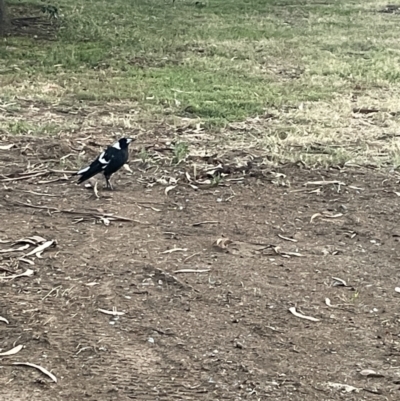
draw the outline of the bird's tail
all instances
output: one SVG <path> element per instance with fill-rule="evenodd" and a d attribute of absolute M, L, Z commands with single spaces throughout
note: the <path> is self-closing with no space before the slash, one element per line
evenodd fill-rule
<path fill-rule="evenodd" d="M 89 166 L 82 169 L 73 175 L 80 175 L 79 179 L 78 180 L 78 184 L 79 184 L 91 178 L 102 171 L 102 164 L 97 161 L 97 160 L 94 162 Z"/>

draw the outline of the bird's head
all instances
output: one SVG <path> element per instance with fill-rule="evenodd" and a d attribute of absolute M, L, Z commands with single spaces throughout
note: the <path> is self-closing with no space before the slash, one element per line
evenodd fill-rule
<path fill-rule="evenodd" d="M 117 143 L 113 145 L 114 147 L 122 149 L 127 148 L 129 144 L 133 141 L 134 141 L 134 138 L 122 138 L 117 141 L 119 142 L 115 142 Z"/>

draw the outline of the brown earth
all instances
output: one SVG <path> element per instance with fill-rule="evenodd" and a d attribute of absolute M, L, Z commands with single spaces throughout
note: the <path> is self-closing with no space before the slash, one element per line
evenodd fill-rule
<path fill-rule="evenodd" d="M 72 139 L 67 143 L 36 138 L 6 138 L 0 145 L 14 142 L 15 148 L 0 151 L 1 190 L 0 195 L 0 251 L 24 244 L 13 245 L 17 240 L 35 235 L 57 242 L 55 247 L 46 248 L 41 256 L 26 256 L 34 265 L 17 259 L 33 249 L 0 253 L 0 315 L 10 323 L 0 322 L 0 347 L 3 353 L 20 344 L 24 347 L 15 355 L 0 358 L 0 400 L 267 400 L 398 400 L 400 396 L 400 361 L 399 296 L 394 289 L 399 285 L 398 183 L 396 174 L 363 169 L 310 170 L 296 166 L 231 173 L 213 186 L 202 185 L 196 191 L 182 177 L 175 188 L 165 194 L 168 179 L 154 181 L 158 169 L 147 169 L 134 158 L 139 146 L 133 146 L 130 165 L 132 173 L 122 169 L 114 178 L 115 192 L 103 191 L 104 180 L 99 176 L 99 200 L 91 189 L 79 186 L 62 174 L 49 171 L 50 159 L 58 159 L 83 143 Z M 50 370 L 59 380 L 56 384 L 38 370 L 25 366 L 15 366 L 12 362 L 30 362 Z M 88 160 L 111 138 L 84 143 Z M 162 166 L 162 174 L 181 178 L 185 164 L 174 167 Z M 291 307 L 320 321 L 304 320 L 288 312 Z M 33 269 L 33 276 L 11 279 L 7 276 Z M 133 221 L 116 221 L 103 217 L 108 212 Z M 342 184 L 314 185 L 310 181 L 338 181 Z M 23 180 L 25 170 L 44 174 Z M 125 314 L 113 317 L 98 310 L 114 310 Z M 337 286 L 333 276 L 346 281 L 348 286 Z M 204 270 L 199 272 L 173 273 L 181 269 Z"/>

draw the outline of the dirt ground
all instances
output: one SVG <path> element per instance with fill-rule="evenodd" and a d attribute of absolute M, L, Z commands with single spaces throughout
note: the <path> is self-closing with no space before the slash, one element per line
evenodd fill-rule
<path fill-rule="evenodd" d="M 14 148 L 0 151 L 1 190 L 0 195 L 0 315 L 10 323 L 0 322 L 0 348 L 3 353 L 20 344 L 24 347 L 15 355 L 0 357 L 0 400 L 161 400 L 398 400 L 400 396 L 400 363 L 399 294 L 394 290 L 399 284 L 399 187 L 396 174 L 357 168 L 311 170 L 298 166 L 259 169 L 257 174 L 238 172 L 228 175 L 215 186 L 192 187 L 183 179 L 166 194 L 167 185 L 152 180 L 156 170 L 143 168 L 134 156 L 139 148 L 132 146 L 131 172 L 122 169 L 114 178 L 115 192 L 103 191 L 104 180 L 99 176 L 98 195 L 63 175 L 49 170 L 49 159 L 71 152 L 68 146 L 84 146 L 90 159 L 108 139 L 78 145 L 72 138 L 67 147 L 55 139 L 49 144 L 41 138 L 13 139 Z M 3 250 L 25 246 L 15 241 L 34 236 L 56 241 L 56 245 L 18 261 L 37 246 L 29 243 L 18 253 Z M 52 372 L 58 380 L 56 384 L 39 370 L 13 362 L 32 362 Z M 185 165 L 163 169 L 171 175 L 181 175 Z M 289 313 L 290 307 L 319 321 L 306 320 Z M 32 276 L 6 278 L 33 269 Z M 112 220 L 106 213 L 121 216 L 129 221 Z M 98 310 L 124 312 L 114 316 Z M 330 184 L 319 184 L 314 181 L 336 181 Z M 29 166 L 31 179 L 23 176 Z M 12 143 L 9 137 L 0 144 Z"/>

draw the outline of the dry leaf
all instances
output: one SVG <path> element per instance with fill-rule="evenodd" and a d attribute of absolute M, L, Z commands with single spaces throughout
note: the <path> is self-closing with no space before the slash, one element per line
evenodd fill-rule
<path fill-rule="evenodd" d="M 338 218 L 343 216 L 343 214 L 341 213 L 333 214 L 329 212 L 323 212 L 323 216 L 327 218 Z"/>
<path fill-rule="evenodd" d="M 329 212 L 326 211 L 321 213 L 316 213 L 311 217 L 310 222 L 311 224 L 316 217 L 334 218 L 338 218 L 343 216 L 343 214 L 341 213 L 333 214 Z"/>
<path fill-rule="evenodd" d="M 47 241 L 41 245 L 31 251 L 25 255 L 24 255 L 25 257 L 33 255 L 41 252 L 55 243 L 55 240 L 49 240 L 51 241 Z"/>
<path fill-rule="evenodd" d="M 316 213 L 313 215 L 312 216 L 310 220 L 310 223 L 312 223 L 315 218 L 321 216 L 321 213 Z"/>
<path fill-rule="evenodd" d="M 360 371 L 360 373 L 362 376 L 371 377 L 384 377 L 384 375 L 373 370 L 369 369 L 365 369 L 365 370 Z"/>
<path fill-rule="evenodd" d="M 32 265 L 36 264 L 34 262 L 28 259 L 22 257 L 18 259 L 19 261 L 24 262 L 28 264 Z"/>
<path fill-rule="evenodd" d="M 123 167 L 124 169 L 131 173 L 133 173 L 133 172 L 128 164 L 124 164 Z"/>
<path fill-rule="evenodd" d="M 330 300 L 329 298 L 325 298 L 325 302 L 327 306 L 334 308 L 337 308 L 337 306 L 332 305 Z"/>
<path fill-rule="evenodd" d="M 20 277 L 30 276 L 34 274 L 34 271 L 30 269 L 27 269 L 25 272 L 20 274 L 8 276 L 0 277 L 0 279 L 14 279 Z"/>
<path fill-rule="evenodd" d="M 233 243 L 233 241 L 228 238 L 218 238 L 212 245 L 221 249 L 227 249 L 228 245 Z"/>
<path fill-rule="evenodd" d="M 345 281 L 341 279 L 336 277 L 332 277 L 332 278 L 334 281 L 332 285 L 334 287 L 338 286 L 342 286 L 346 287 L 348 286 L 346 282 L 347 281 Z"/>
<path fill-rule="evenodd" d="M 0 145 L 0 150 L 8 150 L 12 149 L 15 145 L 14 144 L 10 144 L 8 145 Z"/>
<path fill-rule="evenodd" d="M 109 226 L 110 224 L 110 220 L 104 217 L 100 216 L 99 217 L 99 218 L 105 226 Z"/>
<path fill-rule="evenodd" d="M 39 370 L 43 373 L 47 375 L 49 377 L 55 382 L 57 383 L 57 378 L 50 372 L 46 369 L 42 367 L 41 366 L 26 362 L 14 362 L 13 365 L 18 365 L 27 366 L 35 368 Z"/>
<path fill-rule="evenodd" d="M 189 173 L 187 172 L 185 172 L 186 179 L 187 179 L 190 184 L 192 181 L 192 180 Z"/>
<path fill-rule="evenodd" d="M 343 390 L 346 392 L 357 392 L 357 393 L 361 390 L 358 388 L 346 384 L 327 382 L 328 386 L 337 390 Z"/>
<path fill-rule="evenodd" d="M 38 236 L 32 236 L 34 237 L 23 238 L 15 242 L 17 243 L 14 244 L 23 243 L 28 243 L 32 245 L 37 245 L 42 243 L 46 241 L 46 239 L 42 237 Z"/>
<path fill-rule="evenodd" d="M 170 185 L 172 186 L 168 186 L 165 190 L 165 195 L 168 195 L 169 192 L 175 188 L 176 188 L 176 185 Z"/>
<path fill-rule="evenodd" d="M 23 348 L 23 345 L 19 345 L 15 347 L 8 351 L 0 353 L 0 356 L 8 356 L 16 354 Z"/>
<path fill-rule="evenodd" d="M 304 319 L 309 320 L 314 322 L 318 322 L 319 320 L 319 319 L 312 317 L 304 315 L 301 314 L 297 312 L 295 307 L 292 307 L 288 310 L 295 316 Z"/>
<path fill-rule="evenodd" d="M 29 244 L 25 244 L 27 245 L 24 245 L 18 248 L 1 249 L 0 248 L 0 253 L 3 253 L 16 252 L 25 250 L 29 248 Z"/>

